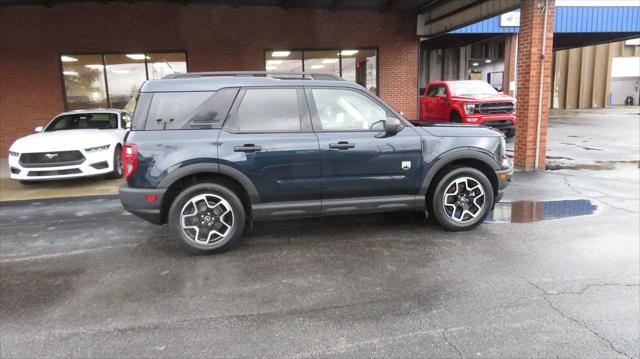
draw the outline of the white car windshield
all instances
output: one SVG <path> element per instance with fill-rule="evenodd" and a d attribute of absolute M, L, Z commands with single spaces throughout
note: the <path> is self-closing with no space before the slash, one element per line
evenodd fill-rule
<path fill-rule="evenodd" d="M 494 95 L 498 93 L 489 83 L 482 81 L 453 81 L 448 83 L 452 95 L 461 96 L 489 95 Z"/>
<path fill-rule="evenodd" d="M 44 131 L 48 132 L 64 130 L 85 129 L 118 129 L 118 115 L 114 113 L 82 113 L 80 114 L 72 114 L 59 116 L 50 123 Z"/>

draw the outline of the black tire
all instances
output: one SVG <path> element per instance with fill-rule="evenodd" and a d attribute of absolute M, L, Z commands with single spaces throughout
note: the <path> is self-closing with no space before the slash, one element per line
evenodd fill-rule
<path fill-rule="evenodd" d="M 457 112 L 453 111 L 450 117 L 450 122 L 453 123 L 462 123 L 462 121 L 460 116 Z"/>
<path fill-rule="evenodd" d="M 240 241 L 245 226 L 246 216 L 244 208 L 240 199 L 233 191 L 221 185 L 213 183 L 199 183 L 184 189 L 174 200 L 169 210 L 168 217 L 169 226 L 179 244 L 188 252 L 192 254 L 207 254 L 224 252 L 236 246 Z M 219 198 L 227 202 L 222 205 L 231 207 L 232 222 L 228 230 L 223 233 L 224 237 L 218 241 L 209 244 L 197 243 L 194 239 L 195 236 L 200 236 L 200 232 L 195 232 L 192 230 L 183 230 L 181 223 L 183 211 L 187 209 L 186 205 L 193 199 L 203 195 L 206 195 L 213 199 Z M 203 213 L 204 218 L 217 217 L 209 222 L 209 228 L 213 227 L 217 224 L 228 222 L 229 217 L 225 217 L 224 222 L 213 213 Z M 194 206 L 195 214 L 189 217 L 195 217 L 197 227 L 200 224 L 197 218 L 199 209 Z M 212 211 L 211 207 L 204 210 L 207 211 Z M 202 234 L 207 234 L 207 231 L 203 231 Z M 215 223 L 212 227 L 211 223 Z"/>
<path fill-rule="evenodd" d="M 444 229 L 451 231 L 460 231 L 469 230 L 477 226 L 482 223 L 493 206 L 494 200 L 494 191 L 490 181 L 482 172 L 476 169 L 468 167 L 458 167 L 450 170 L 440 177 L 435 188 L 429 196 L 428 201 L 429 212 Z M 475 209 L 474 218 L 467 218 L 471 215 L 465 215 L 464 211 L 456 212 L 458 207 L 454 208 L 454 213 L 463 213 L 459 217 L 464 220 L 465 218 L 469 219 L 461 222 L 454 220 L 443 206 L 445 191 L 456 181 L 464 178 L 469 178 L 477 184 L 481 186 L 484 193 L 484 198 L 482 201 L 478 200 L 478 203 L 482 202 L 482 207 L 479 209 L 470 207 L 470 212 Z M 469 194 L 464 201 L 468 203 L 468 199 L 474 200 Z M 476 189 L 473 197 L 478 196 L 479 192 Z"/>
<path fill-rule="evenodd" d="M 119 145 L 117 145 L 114 151 L 113 160 L 113 171 L 107 174 L 106 177 L 110 179 L 115 179 L 122 178 L 123 174 L 123 166 L 122 151 L 122 147 Z"/>
<path fill-rule="evenodd" d="M 36 185 L 40 183 L 39 181 L 28 181 L 20 180 L 19 182 L 23 185 L 28 186 L 32 185 Z"/>

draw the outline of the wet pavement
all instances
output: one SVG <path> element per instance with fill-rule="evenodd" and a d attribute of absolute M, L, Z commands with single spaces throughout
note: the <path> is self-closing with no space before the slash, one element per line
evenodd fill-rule
<path fill-rule="evenodd" d="M 561 170 L 538 173 L 519 173 L 489 222 L 468 233 L 449 233 L 426 221 L 421 214 L 397 213 L 256 223 L 237 250 L 214 256 L 187 256 L 168 235 L 166 227 L 154 226 L 125 213 L 114 196 L 3 203 L 0 209 L 0 350 L 2 357 L 62 356 L 227 357 L 344 357 L 383 356 L 406 357 L 639 357 L 640 249 L 639 170 L 634 164 L 621 164 L 610 170 Z"/>

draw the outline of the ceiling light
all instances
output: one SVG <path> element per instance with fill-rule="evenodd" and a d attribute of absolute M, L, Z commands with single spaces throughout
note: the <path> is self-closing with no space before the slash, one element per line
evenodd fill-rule
<path fill-rule="evenodd" d="M 79 60 L 76 58 L 72 57 L 63 55 L 62 57 L 61 55 L 61 61 L 64 62 L 76 62 Z"/>
<path fill-rule="evenodd" d="M 343 50 L 339 53 L 343 56 L 350 56 L 354 55 L 360 51 L 358 50 Z"/>
<path fill-rule="evenodd" d="M 77 76 L 79 75 L 78 72 L 72 71 L 63 71 L 63 74 L 67 76 Z"/>
<path fill-rule="evenodd" d="M 268 71 L 272 71 L 277 69 L 279 67 L 275 66 L 271 65 L 272 66 L 268 65 L 264 68 Z"/>
<path fill-rule="evenodd" d="M 142 60 L 149 59 L 149 57 L 144 54 L 126 54 L 126 58 L 127 57 L 134 60 Z"/>
<path fill-rule="evenodd" d="M 339 59 L 325 59 L 321 61 L 323 64 L 331 64 L 339 62 Z"/>
<path fill-rule="evenodd" d="M 99 64 L 89 64 L 84 66 L 90 69 L 97 70 L 101 70 L 103 69 L 103 65 Z"/>
<path fill-rule="evenodd" d="M 283 63 L 283 61 L 281 60 L 267 60 L 267 65 L 279 65 Z"/>
<path fill-rule="evenodd" d="M 475 66 L 479 66 L 479 63 L 475 62 L 471 64 L 473 65 L 471 66 L 477 67 Z"/>
<path fill-rule="evenodd" d="M 493 61 L 490 59 L 485 59 L 484 63 L 485 62 L 486 63 L 490 63 Z"/>
<path fill-rule="evenodd" d="M 272 54 L 273 57 L 288 57 L 290 55 L 290 51 L 273 51 Z"/>
<path fill-rule="evenodd" d="M 313 65 L 309 68 L 314 69 L 320 69 L 326 67 L 323 65 Z"/>

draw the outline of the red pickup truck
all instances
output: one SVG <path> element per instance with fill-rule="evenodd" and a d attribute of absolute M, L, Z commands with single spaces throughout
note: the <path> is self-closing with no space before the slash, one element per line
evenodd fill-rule
<path fill-rule="evenodd" d="M 463 81 L 439 81 L 430 83 L 425 90 L 424 94 L 420 97 L 419 123 L 434 122 L 448 122 L 489 126 L 503 131 L 509 138 L 515 134 L 515 127 L 516 119 L 515 115 L 516 105 L 515 99 L 505 94 L 497 92 L 491 85 L 483 81 L 475 80 L 467 80 Z"/>

